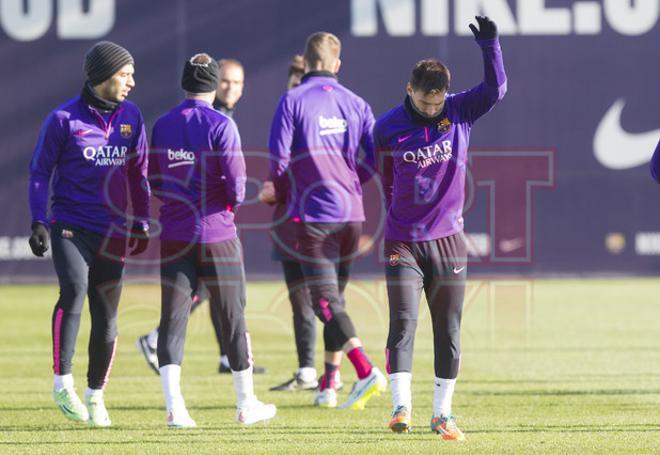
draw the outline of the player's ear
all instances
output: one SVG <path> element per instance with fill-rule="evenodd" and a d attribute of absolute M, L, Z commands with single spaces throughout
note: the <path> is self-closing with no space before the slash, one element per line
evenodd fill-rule
<path fill-rule="evenodd" d="M 339 70 L 341 66 L 341 59 L 338 58 L 335 63 L 334 74 L 338 74 Z"/>
<path fill-rule="evenodd" d="M 412 97 L 413 91 L 412 87 L 409 81 L 406 85 L 406 91 L 408 95 L 408 96 Z"/>

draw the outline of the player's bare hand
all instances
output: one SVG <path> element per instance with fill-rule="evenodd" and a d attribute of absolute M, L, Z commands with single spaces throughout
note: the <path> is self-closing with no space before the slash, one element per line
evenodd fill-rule
<path fill-rule="evenodd" d="M 496 38 L 498 36 L 497 27 L 495 23 L 490 19 L 486 16 L 475 16 L 479 28 L 472 24 L 469 24 L 469 27 L 477 40 L 487 40 Z"/>
<path fill-rule="evenodd" d="M 258 196 L 259 201 L 271 205 L 275 204 L 277 202 L 275 189 L 274 185 L 272 181 L 265 181 L 261 190 Z"/>
<path fill-rule="evenodd" d="M 359 238 L 358 247 L 358 251 L 363 255 L 368 255 L 373 251 L 375 243 L 372 236 L 366 234 L 362 234 Z"/>

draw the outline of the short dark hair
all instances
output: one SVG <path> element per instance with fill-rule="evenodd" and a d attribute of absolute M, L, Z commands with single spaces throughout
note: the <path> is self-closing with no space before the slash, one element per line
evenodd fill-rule
<path fill-rule="evenodd" d="M 425 59 L 416 63 L 412 71 L 411 77 L 409 82 L 414 91 L 421 91 L 425 94 L 436 92 L 440 92 L 448 90 L 451 76 L 448 68 L 438 60 L 434 59 Z"/>
<path fill-rule="evenodd" d="M 288 75 L 291 76 L 292 74 L 303 75 L 305 71 L 303 59 L 302 55 L 295 55 L 292 59 L 289 65 L 289 70 Z"/>

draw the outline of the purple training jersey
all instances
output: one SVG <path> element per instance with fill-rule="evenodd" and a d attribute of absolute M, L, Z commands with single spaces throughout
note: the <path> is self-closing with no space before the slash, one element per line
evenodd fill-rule
<path fill-rule="evenodd" d="M 145 224 L 148 219 L 149 188 L 147 180 L 147 143 L 143 118 L 136 105 L 125 100 L 111 113 L 103 114 L 77 96 L 63 104 L 49 114 L 43 125 L 30 165 L 29 197 L 33 223 L 66 222 L 103 235 L 118 236 L 126 227 L 127 195 L 129 187 L 134 216 Z M 51 175 L 53 176 L 52 215 L 49 220 L 47 209 Z"/>
<path fill-rule="evenodd" d="M 213 109 L 212 104 L 199 100 L 186 99 L 176 107 L 158 119 L 153 130 L 149 169 L 149 177 L 154 193 L 163 203 L 160 210 L 161 238 L 165 240 L 175 240 L 202 243 L 214 243 L 237 238 L 233 209 L 242 203 L 245 196 L 246 168 L 239 135 L 236 125 L 229 117 Z"/>
<path fill-rule="evenodd" d="M 384 114 L 376 123 L 374 136 L 388 212 L 384 235 L 386 239 L 408 241 L 426 241 L 446 237 L 463 230 L 463 212 L 467 155 L 470 131 L 474 122 L 491 109 L 505 94 L 507 85 L 500 46 L 497 39 L 477 41 L 482 48 L 485 73 L 484 82 L 471 89 L 460 93 L 447 95 L 443 111 L 431 122 L 417 114 L 409 98 L 401 105 Z"/>
<path fill-rule="evenodd" d="M 370 170 L 373 166 L 374 152 L 372 131 L 374 119 L 370 106 L 362 99 L 341 85 L 333 74 L 326 72 L 312 72 L 305 76 L 300 86 L 287 92 L 280 101 L 271 126 L 269 145 L 271 158 L 270 176 L 279 195 L 288 195 L 289 216 L 307 222 L 331 223 L 364 221 L 361 184 L 371 176 Z M 363 154 L 359 153 L 362 146 Z"/>

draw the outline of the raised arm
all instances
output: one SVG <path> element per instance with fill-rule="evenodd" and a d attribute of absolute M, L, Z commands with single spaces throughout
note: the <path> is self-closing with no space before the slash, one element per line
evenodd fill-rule
<path fill-rule="evenodd" d="M 476 16 L 479 29 L 474 24 L 468 24 L 477 42 L 481 48 L 484 68 L 484 77 L 481 83 L 471 89 L 454 96 L 454 101 L 459 103 L 459 110 L 463 116 L 463 120 L 472 123 L 492 109 L 495 104 L 504 97 L 507 90 L 507 81 L 500 44 L 498 39 L 496 23 L 484 16 Z"/>

